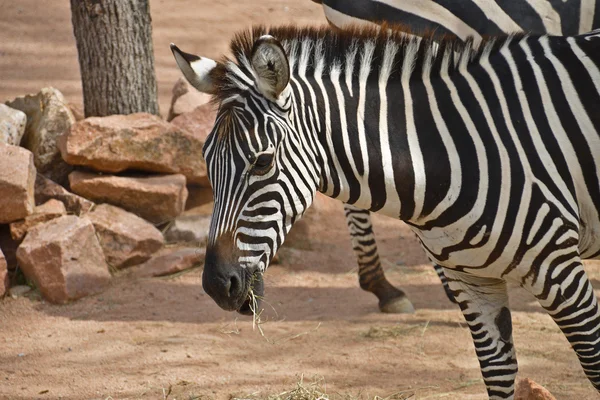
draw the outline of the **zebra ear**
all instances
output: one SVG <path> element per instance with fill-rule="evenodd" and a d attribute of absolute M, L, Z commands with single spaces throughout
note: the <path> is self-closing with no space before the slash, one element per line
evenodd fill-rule
<path fill-rule="evenodd" d="M 287 56 L 280 42 L 271 35 L 262 35 L 254 44 L 251 55 L 251 64 L 257 78 L 257 87 L 261 93 L 272 100 L 277 100 L 279 96 L 289 83 L 290 75 L 290 70 Z"/>
<path fill-rule="evenodd" d="M 174 56 L 178 66 L 187 80 L 189 81 L 191 85 L 201 92 L 211 94 L 215 94 L 215 88 L 211 78 L 211 73 L 218 64 L 213 60 L 208 58 L 204 58 L 181 51 L 177 46 L 171 43 L 170 47 Z"/>

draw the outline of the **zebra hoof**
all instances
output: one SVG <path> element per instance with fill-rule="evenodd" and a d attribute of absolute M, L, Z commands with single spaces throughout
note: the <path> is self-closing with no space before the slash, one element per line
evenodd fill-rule
<path fill-rule="evenodd" d="M 408 298 L 404 297 L 400 297 L 398 298 L 394 298 L 382 304 L 381 302 L 379 305 L 380 311 L 384 313 L 405 314 L 411 314 L 415 313 L 415 309 L 413 305 Z"/>

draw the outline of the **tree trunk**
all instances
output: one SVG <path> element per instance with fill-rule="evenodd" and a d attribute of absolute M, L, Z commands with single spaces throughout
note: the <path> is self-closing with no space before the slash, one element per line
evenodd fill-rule
<path fill-rule="evenodd" d="M 104 116 L 114 114 L 129 114 L 137 112 L 146 112 L 158 115 L 157 85 L 155 76 L 151 21 L 149 0 L 71 0 L 72 23 L 77 44 L 82 81 L 85 116 Z"/>

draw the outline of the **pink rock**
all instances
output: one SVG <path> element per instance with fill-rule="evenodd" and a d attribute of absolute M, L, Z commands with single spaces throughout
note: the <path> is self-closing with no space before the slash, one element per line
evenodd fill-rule
<path fill-rule="evenodd" d="M 518 381 L 516 387 L 514 400 L 556 400 L 554 396 L 546 389 L 529 378 L 525 378 Z"/>
<path fill-rule="evenodd" d="M 201 141 L 205 142 L 208 135 L 210 134 L 215 122 L 216 115 L 216 111 L 214 106 L 210 104 L 205 104 L 189 112 L 183 113 L 172 120 L 171 123 L 176 126 L 188 132 Z"/>
<path fill-rule="evenodd" d="M 206 166 L 202 156 L 202 149 L 204 142 L 188 132 L 153 115 L 144 113 L 137 113 L 128 115 L 115 115 L 104 117 L 92 117 L 75 123 L 69 133 L 61 137 L 59 145 L 64 160 L 71 165 L 86 166 L 101 172 L 116 173 L 131 169 L 152 172 L 185 175 L 190 183 L 203 183 L 207 181 Z"/>
<path fill-rule="evenodd" d="M 49 301 L 55 303 L 63 303 L 102 291 L 109 282 L 111 277 L 91 221 L 71 215 L 66 215 L 34 227 L 30 230 L 17 251 L 17 257 L 24 274 L 35 283 L 44 297 Z"/>
<path fill-rule="evenodd" d="M 116 268 L 122 268 L 144 262 L 163 246 L 164 240 L 161 232 L 152 225 L 141 218 L 120 208 L 106 204 L 100 204 L 84 217 L 92 221 L 108 264 Z"/>
<path fill-rule="evenodd" d="M 207 242 L 211 219 L 210 215 L 206 216 L 200 215 L 181 215 L 173 220 L 164 234 L 166 240 L 170 243 L 183 243 L 181 242 L 193 243 L 197 245 L 205 246 Z"/>
<path fill-rule="evenodd" d="M 0 297 L 4 296 L 9 287 L 7 263 L 5 258 L 4 255 L 0 249 Z"/>
<path fill-rule="evenodd" d="M 103 175 L 75 170 L 69 177 L 71 188 L 75 193 L 99 203 L 108 203 L 120 207 L 156 224 L 172 220 L 183 212 L 188 194 L 186 186 L 186 178 L 182 175 L 174 175 L 139 177 L 132 177 Z"/>
<path fill-rule="evenodd" d="M 10 224 L 11 237 L 16 241 L 21 241 L 32 227 L 40 223 L 47 222 L 66 214 L 66 210 L 64 204 L 58 200 L 52 199 L 42 205 L 35 207 L 34 213 L 28 216 L 23 220 L 17 221 Z"/>
<path fill-rule="evenodd" d="M 68 103 L 67 106 L 69 108 L 73 115 L 75 119 L 75 121 L 79 121 L 85 119 L 84 113 L 83 106 L 82 104 Z"/>
<path fill-rule="evenodd" d="M 172 91 L 173 96 L 167 120 L 169 121 L 181 114 L 193 111 L 197 107 L 205 104 L 209 102 L 211 97 L 207 94 L 199 92 L 189 84 L 185 78 L 181 77 L 176 83 L 173 88 Z"/>
<path fill-rule="evenodd" d="M 61 157 L 57 144 L 57 139 L 68 131 L 76 120 L 68 107 L 65 99 L 61 92 L 54 88 L 43 88 L 38 94 L 20 97 L 6 103 L 10 107 L 24 112 L 27 116 L 27 124 L 21 145 L 33 153 L 35 165 L 38 172 L 61 184 L 65 182 L 68 174 L 73 168 L 66 164 Z"/>
<path fill-rule="evenodd" d="M 213 195 L 211 187 L 204 187 L 197 185 L 187 185 L 188 193 L 188 197 L 185 208 L 186 210 L 200 206 L 206 204 L 213 202 Z"/>
<path fill-rule="evenodd" d="M 181 249 L 176 249 L 172 250 L 166 249 L 164 253 L 154 257 L 145 263 L 135 268 L 131 275 L 137 277 L 154 277 L 168 275 L 172 274 L 201 265 L 204 261 L 205 253 L 205 249 L 201 248 L 185 248 Z"/>
<path fill-rule="evenodd" d="M 10 226 L 0 224 L 0 248 L 4 255 L 5 260 L 9 271 L 15 270 L 17 266 L 16 252 L 20 242 L 13 239 L 10 232 Z"/>
<path fill-rule="evenodd" d="M 36 204 L 42 204 L 52 199 L 56 199 L 60 201 L 65 205 L 66 209 L 69 213 L 73 213 L 77 215 L 81 215 L 92 209 L 95 204 L 92 202 L 68 191 L 61 186 L 40 174 L 37 174 L 35 185 L 35 200 Z"/>
<path fill-rule="evenodd" d="M 0 143 L 0 224 L 12 222 L 23 218 L 32 213 L 35 205 L 34 200 L 34 188 L 36 172 L 35 170 L 32 153 L 24 148 Z"/>

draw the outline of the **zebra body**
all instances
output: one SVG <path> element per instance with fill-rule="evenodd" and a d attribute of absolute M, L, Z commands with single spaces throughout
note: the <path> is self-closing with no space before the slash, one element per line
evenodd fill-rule
<path fill-rule="evenodd" d="M 600 25 L 600 3 L 593 0 L 570 1 L 554 0 L 464 0 L 458 1 L 434 0 L 312 0 L 322 4 L 326 18 L 333 25 L 340 28 L 352 24 L 364 24 L 368 25 L 385 23 L 406 26 L 417 35 L 428 32 L 433 32 L 438 35 L 452 34 L 463 40 L 471 36 L 477 44 L 484 36 L 518 32 L 570 36 L 590 31 Z"/>
<path fill-rule="evenodd" d="M 330 24 L 337 28 L 351 25 L 392 23 L 399 24 L 417 34 L 430 31 L 440 38 L 448 34 L 452 34 L 463 40 L 470 36 L 476 41 L 487 35 L 516 32 L 527 32 L 536 34 L 573 35 L 587 32 L 600 27 L 600 2 L 593 1 L 569 2 L 541 0 L 534 2 L 523 0 L 500 1 L 488 0 L 463 0 L 459 2 L 450 2 L 442 0 L 421 1 L 417 4 L 411 0 L 359 0 L 355 1 L 335 0 L 312 0 L 323 5 L 324 13 Z M 369 211 L 345 203 L 344 205 L 346 220 L 359 266 L 358 272 L 361 288 L 374 293 L 378 297 L 380 310 L 387 312 L 410 312 L 413 308 L 409 306 L 410 302 L 403 291 L 392 286 L 387 280 L 381 266 Z M 454 301 L 441 267 L 434 263 L 434 268 L 449 299 Z"/>
<path fill-rule="evenodd" d="M 262 294 L 262 275 L 293 224 L 311 204 L 316 190 L 350 204 L 406 221 L 417 235 L 430 258 L 444 268 L 451 290 L 469 325 L 490 398 L 513 398 L 517 369 L 506 283 L 513 280 L 534 294 L 567 336 L 592 384 L 600 389 L 600 315 L 596 297 L 580 260 L 600 255 L 600 160 L 595 158 L 600 151 L 600 31 L 575 37 L 515 36 L 492 38 L 476 46 L 470 41 L 418 39 L 385 30 L 353 30 L 336 33 L 327 30 L 284 28 L 267 31 L 259 28 L 236 38 L 231 44 L 236 61 L 225 61 L 208 70 L 209 61 L 173 49 L 179 66 L 191 82 L 215 95 L 220 107 L 214 128 L 205 145 L 205 159 L 216 199 L 203 277 L 204 290 L 223 308 L 249 313 L 249 290 Z"/>

